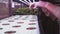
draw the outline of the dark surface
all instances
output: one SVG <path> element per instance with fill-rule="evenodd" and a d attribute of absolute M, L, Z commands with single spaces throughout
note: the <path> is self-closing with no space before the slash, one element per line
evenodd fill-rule
<path fill-rule="evenodd" d="M 58 21 L 54 21 L 49 17 L 45 16 L 45 14 L 41 11 L 43 10 L 39 9 L 38 16 L 39 25 L 41 32 L 41 34 L 59 34 L 59 26 L 57 22 Z"/>
<path fill-rule="evenodd" d="M 49 2 L 55 4 L 60 4 L 60 1 L 58 0 L 41 0 L 44 1 Z"/>

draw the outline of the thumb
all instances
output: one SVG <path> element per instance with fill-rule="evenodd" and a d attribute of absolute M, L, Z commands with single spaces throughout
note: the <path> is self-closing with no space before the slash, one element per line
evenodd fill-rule
<path fill-rule="evenodd" d="M 30 8 L 34 7 L 34 3 L 30 3 L 29 8 Z"/>
<path fill-rule="evenodd" d="M 33 8 L 34 9 L 38 8 L 37 7 L 36 4 Z"/>

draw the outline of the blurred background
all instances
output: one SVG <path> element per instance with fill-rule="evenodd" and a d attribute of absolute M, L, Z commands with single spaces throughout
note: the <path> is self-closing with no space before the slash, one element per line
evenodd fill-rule
<path fill-rule="evenodd" d="M 0 19 L 6 18 L 14 15 L 37 15 L 39 10 L 37 9 L 34 10 L 34 9 L 29 9 L 28 6 L 20 2 L 19 2 L 19 0 L 0 0 Z M 46 29 L 48 28 L 49 29 L 51 27 L 51 30 L 49 31 L 56 32 L 55 34 L 58 34 L 58 25 L 55 20 L 56 20 L 56 17 L 53 14 L 50 13 L 50 15 L 49 16 L 50 18 L 48 18 L 44 16 L 43 19 L 44 21 L 43 21 L 44 24 L 42 24 L 43 25 L 43 27 L 48 27 L 45 29 L 45 28 L 44 28 L 45 32 L 47 32 L 47 30 Z M 53 3 L 53 4 L 60 6 L 60 0 L 43 0 L 43 1 L 47 1 Z M 50 18 L 52 18 L 52 20 Z M 45 26 L 44 24 L 46 24 Z M 38 1 L 38 0 L 35 0 Z M 49 27 L 49 26 L 51 26 Z M 45 10 L 44 10 L 45 11 Z M 39 13 L 40 14 L 40 13 Z M 41 16 L 40 17 L 41 17 Z M 45 19 L 45 20 L 44 19 Z M 42 20 L 41 20 L 42 21 Z M 53 31 L 52 30 L 53 30 Z M 57 31 L 57 32 L 56 32 Z"/>
<path fill-rule="evenodd" d="M 28 14 L 34 14 L 34 13 L 37 14 L 37 12 L 36 12 L 37 10 L 34 10 L 34 11 L 30 10 L 30 9 L 28 10 L 28 6 L 25 5 L 19 2 L 14 2 L 15 0 L 0 0 L 0 19 L 10 16 L 10 15 L 15 15 L 15 14 L 27 14 L 28 13 Z M 53 3 L 57 5 L 60 5 L 60 0 L 44 0 L 44 1 L 48 1 Z M 22 8 L 22 10 L 21 9 Z M 20 10 L 21 10 L 21 11 Z M 23 10 L 23 11 L 22 10 Z M 31 12 L 30 12 L 31 11 Z M 34 11 L 35 11 L 35 12 Z"/>

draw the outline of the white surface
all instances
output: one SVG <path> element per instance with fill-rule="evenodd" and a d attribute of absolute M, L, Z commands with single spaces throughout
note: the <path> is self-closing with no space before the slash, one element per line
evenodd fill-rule
<path fill-rule="evenodd" d="M 15 31 L 17 32 L 13 34 L 40 34 L 39 28 L 38 25 L 37 16 L 35 15 L 15 15 L 17 16 L 13 16 L 0 20 L 1 24 L 0 22 L 0 28 L 3 28 L 3 30 L 0 30 L 0 34 L 6 34 L 4 32 L 8 31 L 12 31 L 10 30 Z M 37 20 L 35 21 L 33 22 L 37 24 L 35 25 L 28 25 L 30 22 L 30 20 Z M 36 27 L 36 29 L 34 30 L 26 30 L 28 29 L 25 29 L 29 27 Z M 21 25 L 21 27 L 17 28 L 13 28 L 11 27 L 15 25 Z M 9 23 L 10 25 L 3 26 L 2 24 L 4 23 Z M 25 22 L 22 24 L 17 24 L 17 22 L 21 22 L 19 21 Z M 14 22 L 7 22 L 10 20 L 14 20 Z M 35 17 L 35 19 L 32 19 L 32 17 Z M 19 18 L 17 20 L 14 18 Z M 26 17 L 28 18 L 25 18 Z M 26 20 L 23 20 L 24 19 Z"/>

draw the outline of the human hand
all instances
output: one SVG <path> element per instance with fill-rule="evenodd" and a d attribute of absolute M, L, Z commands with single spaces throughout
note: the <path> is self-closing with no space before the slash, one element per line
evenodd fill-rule
<path fill-rule="evenodd" d="M 47 2 L 41 1 L 37 2 L 30 3 L 29 8 L 37 9 L 35 8 L 39 7 L 44 7 L 45 9 L 45 4 L 46 6 Z"/>

